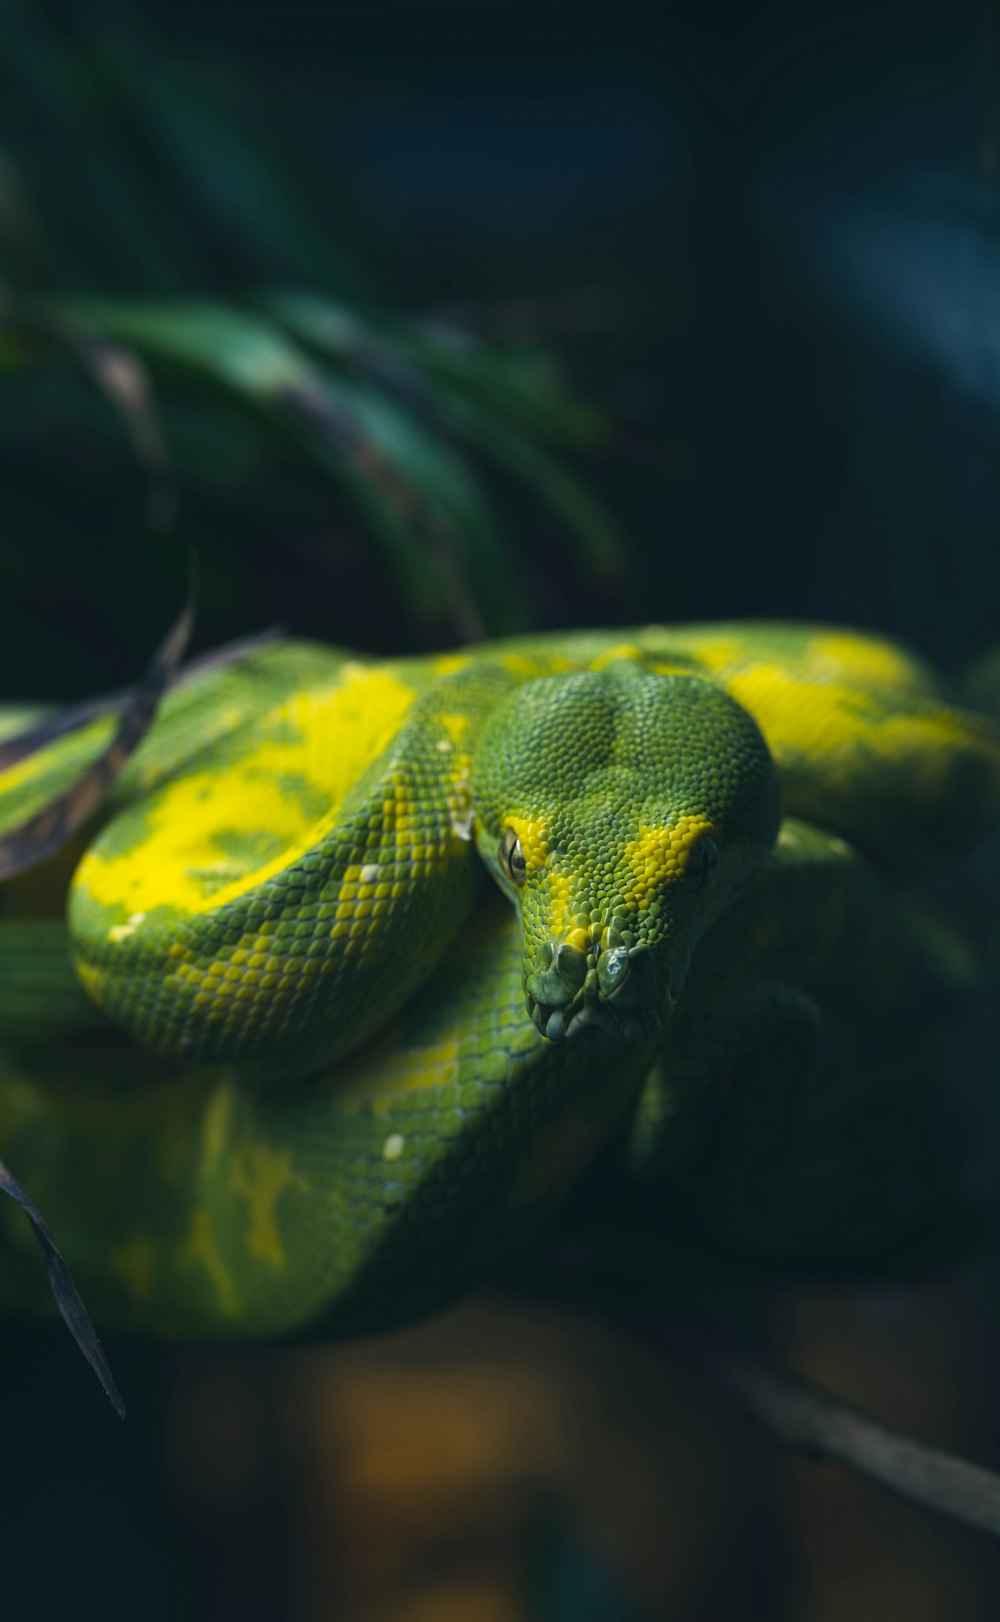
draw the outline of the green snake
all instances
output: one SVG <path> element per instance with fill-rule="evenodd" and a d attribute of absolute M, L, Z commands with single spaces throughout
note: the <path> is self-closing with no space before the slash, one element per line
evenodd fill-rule
<path fill-rule="evenodd" d="M 915 655 L 871 635 L 812 626 L 737 624 L 558 634 L 385 662 L 306 643 L 280 642 L 179 681 L 70 852 L 0 890 L 0 1151 L 46 1214 L 99 1321 L 167 1335 L 354 1333 L 400 1322 L 458 1296 L 533 1242 L 589 1166 L 602 1154 L 651 1189 L 693 1188 L 723 1234 L 805 1251 L 896 1232 L 930 1198 L 936 1129 L 924 1108 L 948 1011 L 970 975 L 962 943 L 921 899 L 928 880 L 973 847 L 1000 819 L 1000 737 L 992 721 L 951 704 L 941 678 Z M 8 761 L 0 776 L 0 836 L 35 819 L 109 746 L 115 717 L 101 714 Z M 11 1207 L 0 1296 L 22 1306 L 41 1298 L 26 1225 Z M 39 717 L 12 707 L 0 714 L 0 740 L 13 738 Z M 858 1176 L 837 1182 L 826 1162 L 846 1152 Z M 918 1143 L 900 1194 L 898 1147 Z"/>

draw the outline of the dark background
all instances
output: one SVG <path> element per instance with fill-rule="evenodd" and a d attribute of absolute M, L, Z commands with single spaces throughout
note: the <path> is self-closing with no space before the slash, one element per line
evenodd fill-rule
<path fill-rule="evenodd" d="M 479 323 L 502 338 L 554 344 L 575 384 L 612 417 L 614 434 L 578 463 L 625 533 L 625 559 L 610 578 L 589 579 L 538 513 L 513 506 L 517 584 L 527 624 L 784 614 L 870 625 L 901 634 L 953 667 L 996 635 L 997 432 L 1000 409 L 997 24 L 989 7 L 842 6 L 835 8 L 543 4 L 290 6 L 285 7 L 33 5 L 24 0 L 4 10 L 45 23 L 86 83 L 95 39 L 141 108 L 168 72 L 192 118 L 157 123 L 151 161 L 127 179 L 161 234 L 128 229 L 129 189 L 86 192 L 110 165 L 80 166 L 79 86 L 65 88 L 61 123 L 10 60 L 9 150 L 54 243 L 47 279 L 69 292 L 231 294 L 287 282 Z M 343 514 L 307 515 L 247 480 L 185 482 L 188 424 L 176 435 L 182 498 L 174 538 L 142 538 L 142 488 L 127 446 L 83 435 L 80 402 L 54 404 L 24 383 L 5 392 L 3 557 L 22 609 L 5 623 L 5 680 L 11 695 L 63 696 L 133 675 L 183 586 L 185 543 L 198 544 L 205 572 L 201 639 L 208 644 L 276 617 L 298 631 L 387 649 L 453 640 L 447 617 L 416 623 Z M 133 120 L 102 132 L 118 164 L 147 159 L 151 135 Z M 66 561 L 80 547 L 96 558 L 88 578 Z M 218 191 L 199 197 L 194 178 L 217 172 Z M 227 174 L 247 130 L 256 145 Z M 281 200 L 295 229 L 281 233 Z"/>
<path fill-rule="evenodd" d="M 566 457 L 621 530 L 613 565 L 587 570 L 552 514 L 503 482 L 488 485 L 506 522 L 512 595 L 525 626 L 764 616 L 847 622 L 901 635 L 954 672 L 998 637 L 1000 453 L 1000 13 L 994 5 L 762 6 L 545 3 L 228 5 L 212 0 L 121 6 L 1 4 L 0 149 L 46 232 L 37 270 L 12 273 L 15 301 L 42 293 L 241 298 L 259 286 L 291 284 L 395 311 L 427 312 L 503 344 L 555 351 L 573 388 L 606 414 L 607 431 Z M 332 641 L 400 652 L 452 642 L 460 633 L 440 592 L 419 609 L 348 504 L 301 460 L 166 381 L 161 405 L 179 498 L 174 523 L 146 525 L 147 482 L 114 415 L 83 376 L 49 364 L 0 372 L 0 684 L 8 697 L 77 699 L 134 677 L 184 596 L 189 544 L 201 559 L 200 648 L 272 623 Z M 334 1614 L 301 1598 L 323 1531 L 302 1552 L 303 1490 L 283 1425 L 302 1365 L 243 1353 L 222 1370 L 125 1343 L 111 1348 L 133 1415 L 120 1432 L 62 1338 L 6 1330 L 0 1437 L 10 1508 L 0 1524 L 0 1573 L 13 1615 L 49 1618 L 73 1606 L 117 1616 L 292 1615 Z M 869 1498 L 803 1511 L 816 1547 L 829 1517 L 874 1516 L 898 1558 L 870 1591 L 840 1587 L 877 1554 L 834 1540 L 829 1579 L 806 1604 L 802 1523 L 775 1534 L 783 1510 L 748 1523 L 777 1489 L 745 1437 L 711 1467 L 743 1485 L 717 1524 L 741 1583 L 716 1613 L 642 1585 L 640 1556 L 627 1579 L 573 1526 L 539 1512 L 538 1618 L 655 1616 L 992 1617 L 998 1572 L 976 1539 L 953 1544 Z M 870 1309 L 861 1331 L 813 1304 L 814 1368 L 870 1372 L 891 1314 L 925 1340 L 944 1310 L 974 1325 L 907 1375 L 886 1351 L 886 1379 L 858 1389 L 875 1403 L 912 1376 L 927 1399 L 900 1416 L 986 1457 L 974 1399 L 989 1363 L 993 1303 L 933 1295 L 925 1307 Z M 220 1484 L 173 1448 L 171 1435 L 202 1424 L 221 1457 L 254 1434 L 251 1464 Z M 123 119 L 117 73 L 141 111 L 169 77 L 189 115 Z M 343 1608 L 344 1617 L 492 1617 L 482 1593 L 455 1610 Z M 972 1394 L 951 1430 L 926 1393 L 938 1378 Z M 580 1351 L 582 1331 L 571 1323 L 562 1350 L 607 1372 L 618 1354 Z M 494 629 L 489 585 L 477 589 L 483 624 Z M 644 1428 L 641 1394 L 620 1433 Z M 95 146 L 93 113 L 113 108 Z"/>

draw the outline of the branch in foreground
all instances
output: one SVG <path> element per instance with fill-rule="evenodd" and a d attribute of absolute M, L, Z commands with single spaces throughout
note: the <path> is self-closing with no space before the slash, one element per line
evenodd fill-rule
<path fill-rule="evenodd" d="M 21 1185 L 0 1161 L 0 1193 L 10 1196 L 24 1211 L 30 1223 L 43 1258 L 53 1296 L 59 1311 L 74 1340 L 93 1370 L 119 1418 L 125 1419 L 125 1407 L 104 1352 L 68 1267 L 44 1219 Z"/>
<path fill-rule="evenodd" d="M 186 649 L 193 628 L 196 603 L 193 577 L 188 601 L 165 638 L 140 682 L 128 691 L 115 734 L 105 749 L 69 786 L 27 820 L 0 836 L 0 878 L 9 878 L 41 864 L 64 847 L 75 832 L 89 820 L 103 800 L 109 788 L 152 725 L 162 693 L 169 686 Z M 8 740 L 0 753 L 0 771 L 39 747 L 48 725 L 44 722 L 29 735 Z M 48 727 L 49 736 L 58 735 Z"/>
<path fill-rule="evenodd" d="M 652 1339 L 716 1381 L 745 1411 L 764 1425 L 781 1444 L 806 1457 L 838 1461 L 897 1495 L 1000 1538 L 1000 1474 L 906 1437 L 793 1372 L 773 1368 L 751 1355 L 703 1333 L 655 1334 Z"/>

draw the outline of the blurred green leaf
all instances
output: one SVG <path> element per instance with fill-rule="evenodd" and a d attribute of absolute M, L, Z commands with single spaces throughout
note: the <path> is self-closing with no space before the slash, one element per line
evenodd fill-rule
<path fill-rule="evenodd" d="M 568 387 L 553 356 L 536 348 L 485 341 L 457 325 L 392 309 L 385 250 L 330 171 L 329 158 L 298 136 L 279 96 L 237 63 L 155 37 L 136 17 L 104 23 L 42 0 L 9 0 L 0 34 L 0 70 L 5 86 L 0 175 L 0 461 L 16 478 L 8 576 L 22 594 L 17 625 L 0 622 L 10 648 L 47 648 L 56 667 L 62 636 L 32 582 L 38 536 L 67 619 L 141 647 L 145 637 L 144 581 L 154 601 L 177 584 L 184 540 L 206 551 L 204 606 L 225 605 L 218 631 L 228 636 L 272 611 L 267 581 L 319 574 L 362 610 L 363 635 L 398 645 L 400 617 L 425 641 L 455 634 L 467 640 L 530 627 L 536 552 L 542 581 L 576 572 L 601 583 L 623 572 L 624 542 L 568 458 L 602 452 L 609 424 Z M 556 523 L 529 527 L 532 555 L 515 551 L 507 526 L 525 530 L 523 491 Z M 96 514 L 105 502 L 106 514 L 81 550 L 78 514 Z M 248 293 L 277 282 L 293 291 Z"/>
<path fill-rule="evenodd" d="M 535 348 L 499 346 L 447 322 L 393 316 L 388 311 L 349 307 L 327 296 L 296 290 L 283 290 L 266 297 L 268 306 L 310 343 L 345 358 L 379 356 L 383 364 L 398 366 L 399 374 L 439 381 L 452 393 L 487 402 L 538 435 L 590 449 L 608 436 L 609 424 L 601 412 L 580 400 L 567 386 L 552 355 Z"/>
<path fill-rule="evenodd" d="M 443 592 L 459 632 L 466 638 L 520 629 L 526 620 L 511 586 L 506 550 L 490 505 L 474 474 L 455 448 L 427 431 L 374 387 L 336 378 L 320 368 L 265 315 L 215 304 L 61 300 L 34 308 L 34 318 L 55 332 L 95 334 L 190 382 L 221 389 L 264 416 L 340 479 L 367 516 L 418 608 L 429 615 L 436 595 Z"/>
<path fill-rule="evenodd" d="M 466 439 L 532 490 L 566 526 L 581 546 L 580 562 L 598 575 L 613 575 L 625 565 L 624 543 L 615 522 L 565 464 L 539 443 L 539 434 L 591 444 L 604 431 L 600 417 L 575 403 L 549 371 L 534 364 L 536 357 L 491 351 L 479 354 L 477 389 L 457 387 L 429 363 L 421 347 L 395 337 L 345 308 L 311 294 L 282 293 L 269 296 L 265 303 L 295 336 L 320 353 L 369 372 L 440 425 Z M 546 371 L 545 385 L 533 401 L 535 438 L 503 414 L 510 404 L 512 371 L 516 374 L 518 402 L 541 371 Z"/>
<path fill-rule="evenodd" d="M 4 242 L 4 256 L 12 284 L 66 286 L 70 279 L 117 290 L 137 281 L 162 291 L 183 286 L 191 263 L 189 246 L 177 234 L 159 177 L 146 171 L 140 146 L 121 129 L 119 98 L 91 42 L 68 17 L 26 0 L 10 0 L 4 9 L 0 46 L 6 161 L 31 212 L 33 227 L 31 243 Z"/>
<path fill-rule="evenodd" d="M 355 492 L 367 503 L 381 489 L 378 520 L 392 528 L 402 549 L 412 542 L 413 524 L 417 518 L 428 560 L 444 578 L 455 616 L 467 635 L 511 633 L 526 626 L 523 604 L 515 589 L 509 546 L 474 470 L 453 446 L 431 433 L 372 385 L 324 376 L 324 396 L 351 433 L 359 434 L 361 447 L 374 447 L 388 470 L 398 470 L 426 502 L 426 515 L 413 514 L 406 485 L 362 474 Z M 472 601 L 464 601 L 467 581 Z"/>
<path fill-rule="evenodd" d="M 192 223 L 209 239 L 213 259 L 227 268 L 237 285 L 245 280 L 247 266 L 254 265 L 258 275 L 302 277 L 338 289 L 342 296 L 371 298 L 383 285 L 380 244 L 349 202 L 334 173 L 291 139 L 280 104 L 232 64 L 189 52 L 165 52 L 133 29 L 124 37 L 120 28 L 101 42 L 103 54 L 115 66 L 115 78 L 136 130 L 197 217 Z"/>

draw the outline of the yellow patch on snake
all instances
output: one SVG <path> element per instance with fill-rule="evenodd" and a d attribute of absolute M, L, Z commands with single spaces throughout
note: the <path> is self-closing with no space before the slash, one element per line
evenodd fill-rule
<path fill-rule="evenodd" d="M 778 655 L 781 669 L 821 681 L 831 679 L 857 683 L 913 689 L 924 685 L 925 677 L 918 663 L 903 650 L 877 637 L 847 630 L 821 630 L 803 639 L 799 650 Z M 690 650 L 707 669 L 719 673 L 746 669 L 761 663 L 762 647 L 731 633 L 687 632 L 681 627 L 678 634 L 681 647 Z"/>
<path fill-rule="evenodd" d="M 99 846 L 83 859 L 75 882 L 102 906 L 125 909 L 130 920 L 163 905 L 187 915 L 217 909 L 267 881 L 303 856 L 336 822 L 344 799 L 365 769 L 395 738 L 415 697 L 414 690 L 389 672 L 351 664 L 343 666 L 336 685 L 295 694 L 263 719 L 261 728 L 285 729 L 291 735 L 249 739 L 247 755 L 227 766 L 181 776 L 167 783 L 152 799 L 147 829 L 133 852 L 103 856 Z M 307 812 L 295 790 L 295 778 L 306 780 L 321 792 L 327 808 L 320 818 Z"/>
<path fill-rule="evenodd" d="M 531 871 L 543 867 L 549 855 L 548 824 L 542 818 L 511 817 L 508 824 L 520 842 L 527 869 Z"/>
<path fill-rule="evenodd" d="M 649 657 L 647 661 L 648 667 L 653 674 L 660 676 L 680 675 L 685 676 L 698 675 L 704 679 L 708 679 L 705 671 L 699 668 L 697 661 L 693 655 L 687 658 Z"/>
<path fill-rule="evenodd" d="M 82 961 L 76 961 L 75 968 L 79 979 L 84 989 L 96 1002 L 100 1003 L 100 991 L 102 983 L 102 977 L 98 968 Z"/>
<path fill-rule="evenodd" d="M 590 668 L 596 671 L 602 670 L 611 664 L 621 661 L 633 663 L 646 662 L 646 656 L 640 648 L 634 643 L 623 642 L 614 645 L 597 655 L 591 662 Z"/>
<path fill-rule="evenodd" d="M 68 755 L 81 756 L 78 769 L 85 769 L 88 752 L 95 759 L 110 741 L 115 729 L 114 718 L 89 724 L 87 728 L 67 735 L 17 761 L 0 774 L 0 793 L 5 795 L 52 771 L 55 762 Z"/>
<path fill-rule="evenodd" d="M 0 790 L 4 795 L 21 787 L 51 770 L 52 762 L 50 753 L 43 749 L 27 756 L 9 767 L 6 771 L 0 773 Z M 98 751 L 95 747 L 95 756 Z"/>
<path fill-rule="evenodd" d="M 530 681 L 547 675 L 565 672 L 574 668 L 574 662 L 569 657 L 547 652 L 543 654 L 528 654 L 510 651 L 503 654 L 501 660 L 502 667 L 510 674 L 521 681 Z"/>
<path fill-rule="evenodd" d="M 658 675 L 691 675 L 693 670 L 697 673 L 696 665 L 692 658 L 680 656 L 673 658 L 668 655 L 653 654 L 634 643 L 622 642 L 608 648 L 590 661 L 589 668 L 598 671 L 618 662 L 639 664 L 649 671 Z"/>
<path fill-rule="evenodd" d="M 572 918 L 572 905 L 575 882 L 573 876 L 563 871 L 551 869 L 547 876 L 550 898 L 550 919 L 553 932 L 558 932 L 567 928 Z"/>
<path fill-rule="evenodd" d="M 186 1240 L 176 1255 L 177 1264 L 185 1269 L 198 1265 L 205 1271 L 215 1291 L 219 1312 L 226 1317 L 236 1317 L 239 1311 L 237 1293 L 230 1274 L 218 1251 L 211 1210 L 206 1206 L 198 1206 L 193 1211 Z"/>
<path fill-rule="evenodd" d="M 467 668 L 471 661 L 471 655 L 453 653 L 440 655 L 433 659 L 431 667 L 435 676 L 446 677 L 457 673 Z"/>
<path fill-rule="evenodd" d="M 673 825 L 640 829 L 638 837 L 626 845 L 624 854 L 633 874 L 632 883 L 622 896 L 626 906 L 646 911 L 664 884 L 681 877 L 691 849 L 701 835 L 712 830 L 712 824 L 708 819 L 695 815 L 680 817 Z"/>
<path fill-rule="evenodd" d="M 956 755 L 973 753 L 989 761 L 994 758 L 994 745 L 975 720 L 928 699 L 915 714 L 902 709 L 895 712 L 876 696 L 857 688 L 807 678 L 771 663 L 759 662 L 726 679 L 727 690 L 755 716 L 781 768 L 797 755 L 824 759 L 824 774 L 819 793 L 846 786 L 867 765 L 863 750 L 876 751 L 881 766 L 906 767 L 916 798 L 945 789 Z"/>
<path fill-rule="evenodd" d="M 250 1225 L 247 1235 L 247 1250 L 253 1258 L 277 1267 L 285 1262 L 285 1253 L 276 1222 L 276 1211 L 279 1198 L 289 1188 L 308 1189 L 308 1181 L 294 1171 L 291 1154 L 287 1151 L 275 1151 L 263 1143 L 252 1143 L 246 1145 L 235 1158 L 229 1180 L 231 1191 L 244 1197 L 250 1210 Z"/>
<path fill-rule="evenodd" d="M 725 684 L 730 694 L 750 712 L 758 722 L 772 750 L 780 757 L 782 750 L 789 749 L 822 756 L 830 763 L 838 748 L 849 742 L 850 729 L 857 726 L 869 704 L 868 696 L 793 674 L 778 664 L 758 661 L 729 677 Z"/>
<path fill-rule="evenodd" d="M 438 718 L 440 723 L 444 728 L 448 736 L 448 740 L 453 747 L 459 747 L 466 741 L 471 723 L 470 715 L 460 712 L 444 712 Z"/>
<path fill-rule="evenodd" d="M 236 1082 L 229 1080 L 220 1085 L 207 1103 L 202 1120 L 201 1147 L 204 1166 L 210 1170 L 215 1168 L 228 1148 L 234 1107 L 236 1100 Z"/>
<path fill-rule="evenodd" d="M 902 650 L 886 642 L 846 632 L 822 632 L 809 639 L 806 657 L 820 674 L 828 674 L 874 684 L 912 688 L 919 682 L 919 672 L 913 660 Z"/>
<path fill-rule="evenodd" d="M 427 1088 L 439 1087 L 458 1081 L 460 1045 L 457 1037 L 447 1038 L 434 1045 L 419 1048 L 407 1047 L 396 1029 L 386 1033 L 385 1044 L 367 1054 L 358 1072 L 345 1074 L 338 1091 L 338 1106 L 345 1114 L 357 1114 L 363 1107 L 371 1107 L 376 1115 L 382 1117 L 390 1113 L 399 1097 Z"/>
<path fill-rule="evenodd" d="M 428 877 L 447 854 L 448 844 L 447 836 L 442 832 L 439 836 L 423 843 L 417 836 L 420 825 L 420 812 L 409 785 L 394 779 L 381 806 L 385 832 L 393 836 L 397 855 L 407 860 L 414 867 L 414 876 L 419 877 L 422 864 L 426 865 Z M 342 902 L 360 903 L 364 898 L 352 891 L 349 883 L 345 883 L 340 892 Z M 357 916 L 358 908 L 355 904 L 354 911 Z"/>
<path fill-rule="evenodd" d="M 690 648 L 696 658 L 709 670 L 716 671 L 727 667 L 744 663 L 747 656 L 746 642 L 739 637 L 728 635 L 682 635 L 679 644 L 685 652 Z"/>

